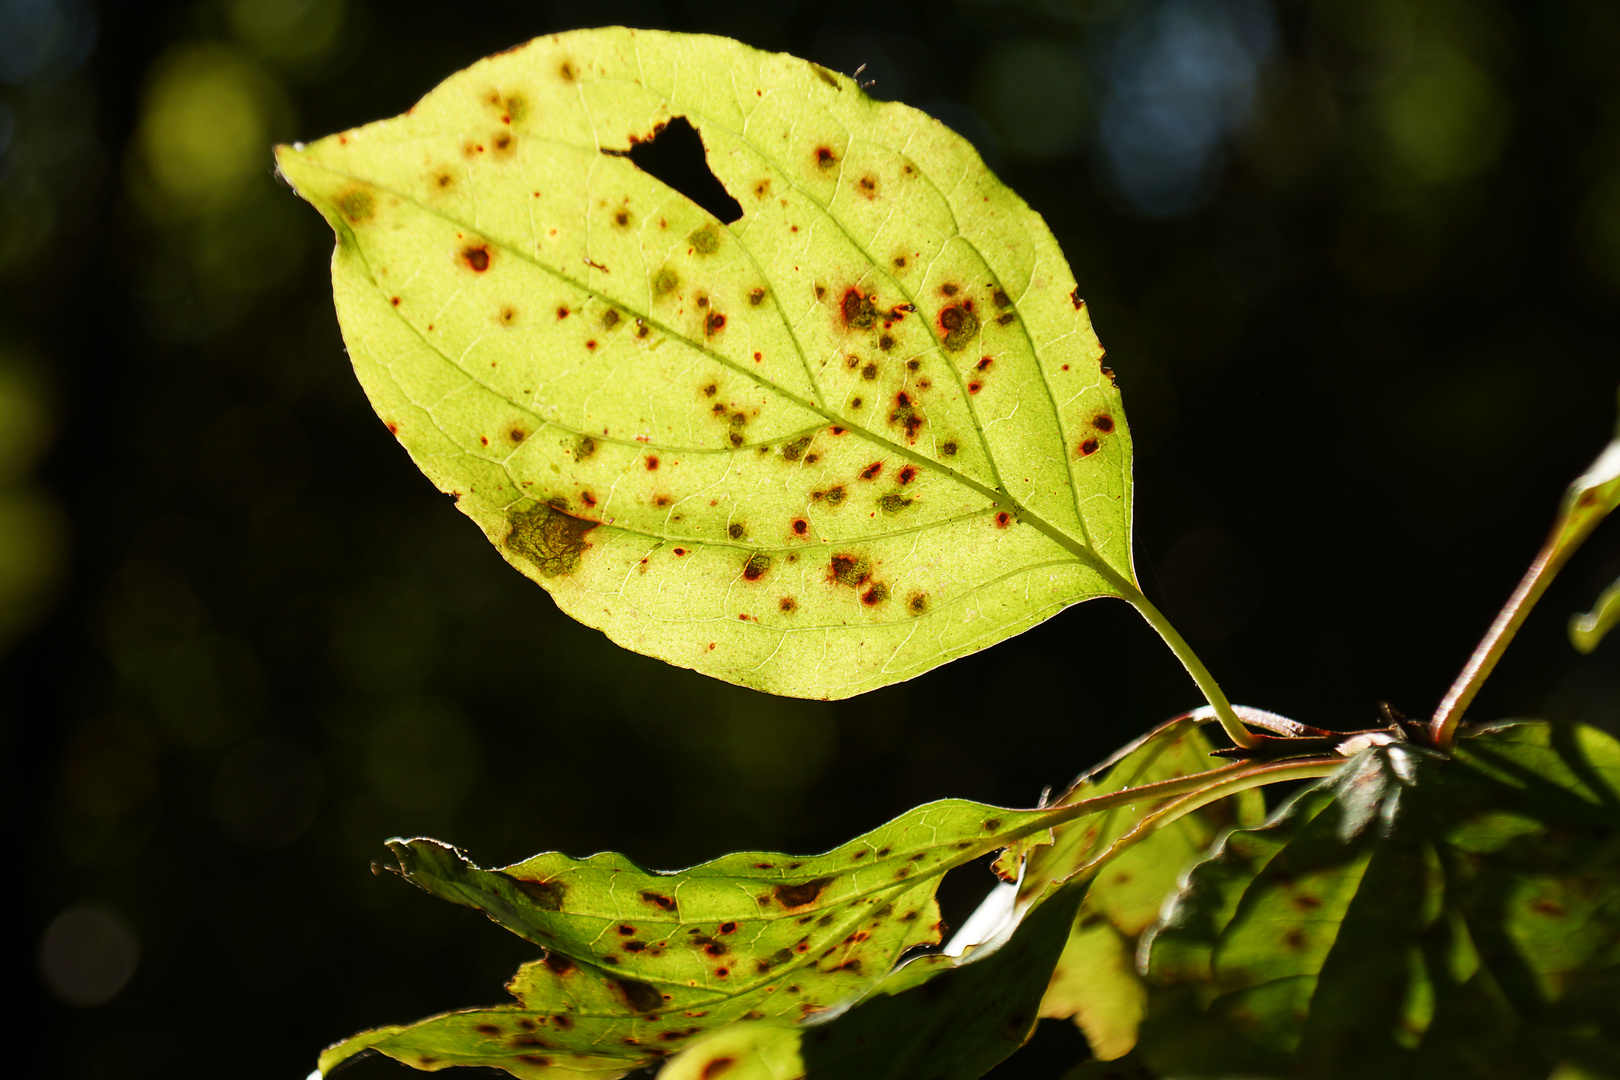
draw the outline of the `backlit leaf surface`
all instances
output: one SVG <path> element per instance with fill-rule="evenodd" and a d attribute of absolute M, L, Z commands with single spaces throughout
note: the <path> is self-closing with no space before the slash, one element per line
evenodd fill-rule
<path fill-rule="evenodd" d="M 1070 272 L 1044 222 L 989 172 L 966 141 L 914 108 L 869 99 L 849 77 L 720 38 L 609 28 L 542 38 L 456 73 L 405 115 L 277 153 L 280 170 L 335 228 L 334 293 L 349 355 L 375 410 L 424 471 L 519 569 L 550 590 L 563 610 L 629 648 L 742 684 L 786 695 L 837 698 L 903 679 L 1018 632 L 1089 596 L 1136 595 L 1130 557 L 1130 439 L 1118 396 Z M 743 210 L 726 225 L 624 156 L 680 116 L 700 132 L 710 167 Z"/>
<path fill-rule="evenodd" d="M 453 849 L 432 840 L 391 841 L 402 875 L 437 896 L 482 910 L 497 923 L 546 950 L 544 958 L 525 965 L 508 986 L 517 1003 L 445 1013 L 408 1026 L 372 1030 L 332 1047 L 319 1060 L 323 1074 L 362 1050 L 373 1049 L 424 1070 L 462 1064 L 493 1065 L 525 1078 L 617 1076 L 674 1052 L 690 1041 L 734 1022 L 770 1019 L 794 1024 L 881 984 L 905 949 L 940 941 L 940 918 L 935 893 L 942 873 L 1029 835 L 1044 835 L 1057 811 L 1014 811 L 954 800 L 925 805 L 824 855 L 809 857 L 740 852 L 673 874 L 647 872 L 616 853 L 577 859 L 553 852 L 496 870 L 478 868 Z M 1032 979 L 1037 998 L 1045 973 Z"/>
<path fill-rule="evenodd" d="M 1195 870 L 1144 945 L 1153 992 L 1142 1034 L 1142 1056 L 1165 1075 L 1357 1078 L 1545 1076 L 1561 1060 L 1611 1075 L 1620 1073 L 1620 895 L 1611 887 L 1620 847 L 1620 743 L 1592 728 L 1519 723 L 1460 739 L 1452 760 L 1399 745 L 1368 749 L 1335 776 L 1301 792 L 1263 827 L 1235 831 Z"/>

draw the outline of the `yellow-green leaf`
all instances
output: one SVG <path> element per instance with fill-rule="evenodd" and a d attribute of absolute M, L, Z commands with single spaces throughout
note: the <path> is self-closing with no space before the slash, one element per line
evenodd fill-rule
<path fill-rule="evenodd" d="M 1620 579 L 1618 579 L 1599 595 L 1590 612 L 1573 616 L 1570 623 L 1569 632 L 1572 644 L 1581 653 L 1590 655 L 1611 629 L 1620 624 Z"/>
<path fill-rule="evenodd" d="M 451 76 L 406 115 L 277 152 L 281 172 L 335 228 L 334 294 L 351 361 L 377 412 L 423 470 L 520 570 L 550 590 L 563 610 L 629 648 L 744 685 L 786 695 L 838 698 L 904 679 L 1012 635 L 1087 597 L 1137 594 L 1130 556 L 1130 439 L 1119 399 L 1071 273 L 1044 222 L 989 172 L 966 141 L 914 108 L 872 100 L 847 76 L 721 38 L 608 28 L 544 37 Z M 682 117 L 700 132 L 709 167 L 743 211 L 727 224 L 637 166 L 627 152 Z"/>

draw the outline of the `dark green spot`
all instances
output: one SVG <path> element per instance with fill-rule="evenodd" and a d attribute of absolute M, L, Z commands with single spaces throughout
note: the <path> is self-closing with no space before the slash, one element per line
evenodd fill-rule
<path fill-rule="evenodd" d="M 679 287 L 680 281 L 678 274 L 671 268 L 665 267 L 655 273 L 652 280 L 652 287 L 655 295 L 664 296 L 674 291 Z"/>
<path fill-rule="evenodd" d="M 337 199 L 337 208 L 351 224 L 359 224 L 369 220 L 375 215 L 375 199 L 368 191 L 354 190 L 344 194 Z"/>
<path fill-rule="evenodd" d="M 891 493 L 882 497 L 880 501 L 881 508 L 888 513 L 895 513 L 913 504 L 913 500 L 896 493 Z"/>
<path fill-rule="evenodd" d="M 543 504 L 509 518 L 509 527 L 503 542 L 508 549 L 524 558 L 544 577 L 557 577 L 575 572 L 588 545 L 585 541 L 586 534 L 597 526 L 596 522 L 582 520 Z"/>
<path fill-rule="evenodd" d="M 598 446 L 589 435 L 581 435 L 575 443 L 573 453 L 575 461 L 583 461 L 593 456 Z"/>
<path fill-rule="evenodd" d="M 719 249 L 721 237 L 718 229 L 712 222 L 696 230 L 689 235 L 688 240 L 696 253 L 704 255 L 712 254 Z"/>

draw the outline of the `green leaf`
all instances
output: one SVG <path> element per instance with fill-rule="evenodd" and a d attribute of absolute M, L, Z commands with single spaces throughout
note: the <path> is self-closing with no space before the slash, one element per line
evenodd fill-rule
<path fill-rule="evenodd" d="M 1570 638 L 1574 647 L 1583 654 L 1591 654 L 1601 641 L 1620 621 L 1620 579 L 1616 579 L 1598 598 L 1590 612 L 1572 617 L 1569 627 Z"/>
<path fill-rule="evenodd" d="M 1234 831 L 1196 868 L 1143 945 L 1152 991 L 1140 1049 L 1149 1066 L 1173 1076 L 1450 1077 L 1545 1076 L 1560 1059 L 1609 1072 L 1620 1066 L 1620 900 L 1612 884 L 1620 857 L 1620 743 L 1591 728 L 1519 723 L 1460 739 L 1451 760 L 1401 744 L 1370 747 L 1334 776 L 1301 792 L 1264 826 Z"/>
<path fill-rule="evenodd" d="M 1023 630 L 1078 601 L 1107 594 L 1138 599 L 1130 558 L 1130 438 L 1120 402 L 1070 271 L 1044 222 L 989 172 L 966 141 L 914 108 L 869 99 L 854 81 L 804 61 L 709 37 L 610 28 L 541 38 L 456 73 L 405 115 L 276 153 L 281 173 L 328 219 L 338 237 L 332 271 L 338 313 L 355 371 L 378 413 L 426 475 L 475 521 L 508 560 L 551 592 L 562 609 L 626 647 L 750 687 L 797 696 L 840 698 L 911 677 Z M 728 225 L 636 166 L 626 152 L 680 116 L 700 131 L 709 166 L 743 209 Z"/>
<path fill-rule="evenodd" d="M 1172 892 L 1180 875 L 1228 827 L 1257 825 L 1264 817 L 1264 800 L 1256 789 L 1211 804 L 1177 819 L 1111 859 L 1100 871 L 1083 902 L 1039 1012 L 1045 1018 L 1072 1018 L 1086 1036 L 1095 1058 L 1108 1061 L 1126 1054 L 1134 1045 L 1147 998 L 1146 988 L 1135 969 L 1136 942 L 1158 917 L 1164 898 Z M 1062 805 L 1132 787 L 1203 773 L 1222 763 L 1195 721 L 1183 718 L 1161 726 L 1079 780 L 1055 805 Z M 1055 843 L 1031 853 L 1019 891 L 1021 901 L 1095 858 L 1171 799 L 1165 797 L 1115 807 L 1054 829 Z"/>
<path fill-rule="evenodd" d="M 526 964 L 508 986 L 518 1003 L 442 1014 L 407 1026 L 373 1030 L 331 1047 L 319 1060 L 322 1074 L 362 1051 L 372 1049 L 422 1069 L 461 1064 L 493 1065 L 521 1077 L 618 1076 L 678 1050 L 693 1039 L 740 1020 L 800 1021 L 877 987 L 907 949 L 940 941 L 940 916 L 934 893 L 944 872 L 1032 834 L 1044 834 L 1063 810 L 1013 811 L 953 799 L 923 806 L 822 856 L 737 853 L 673 874 L 647 872 L 616 853 L 578 859 L 552 852 L 497 870 L 478 868 L 453 849 L 432 840 L 390 841 L 402 875 L 435 895 L 484 911 L 494 922 L 545 949 L 545 958 Z"/>
<path fill-rule="evenodd" d="M 765 1023 L 743 1024 L 687 1051 L 661 1074 L 664 1080 L 693 1080 L 713 1076 L 819 1080 L 969 1080 L 980 1077 L 1023 1045 L 1033 1031 L 1046 976 L 1062 950 L 1088 882 L 1082 881 L 1051 890 L 1006 937 L 964 957 L 922 956 L 905 965 L 864 1000 L 825 1019 L 814 1019 L 796 1031 Z"/>

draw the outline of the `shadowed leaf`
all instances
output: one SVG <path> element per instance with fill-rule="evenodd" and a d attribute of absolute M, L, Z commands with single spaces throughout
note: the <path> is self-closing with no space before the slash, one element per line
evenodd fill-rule
<path fill-rule="evenodd" d="M 670 1080 L 687 1080 L 716 1075 L 752 1077 L 818 1080 L 974 1080 L 1023 1046 L 1034 1027 L 1045 979 L 1061 951 L 1087 885 L 1084 881 L 1053 889 L 1013 931 L 965 957 L 921 956 L 901 968 L 861 1002 L 792 1031 L 770 1024 L 744 1024 L 686 1052 L 663 1074 Z"/>
<path fill-rule="evenodd" d="M 540 38 L 454 75 L 403 116 L 277 152 L 280 171 L 335 229 L 334 295 L 353 366 L 377 412 L 423 470 L 520 570 L 550 590 L 563 610 L 629 648 L 747 686 L 795 696 L 839 698 L 900 680 L 1010 636 L 1089 596 L 1138 595 L 1130 562 L 1130 433 L 1072 276 L 1044 222 L 989 172 L 965 139 L 906 105 L 873 101 L 847 76 L 720 38 L 612 29 Z M 728 225 L 639 167 L 628 153 L 681 117 L 699 132 L 710 168 L 743 213 Z"/>
<path fill-rule="evenodd" d="M 1264 801 L 1258 790 L 1248 790 L 1181 817 L 1113 858 L 1099 873 L 1086 896 L 1041 1005 L 1042 1018 L 1074 1018 L 1098 1059 L 1111 1060 L 1131 1050 L 1146 1003 L 1146 989 L 1135 969 L 1136 940 L 1157 919 L 1165 896 L 1173 890 L 1179 876 L 1228 827 L 1257 825 L 1264 817 Z M 1055 805 L 1203 772 L 1222 764 L 1196 722 L 1185 718 L 1162 726 L 1076 782 Z M 1098 856 L 1167 800 L 1147 800 L 1113 808 L 1054 829 L 1054 843 L 1031 853 L 1019 891 L 1021 901 Z"/>
<path fill-rule="evenodd" d="M 1609 884 L 1620 852 L 1620 743 L 1595 729 L 1526 723 L 1490 729 L 1458 741 L 1452 760 L 1397 744 L 1368 749 L 1335 776 L 1299 793 L 1265 826 L 1233 832 L 1197 867 L 1142 946 L 1153 988 L 1141 1051 L 1151 1066 L 1174 1076 L 1449 1077 L 1545 1076 L 1560 1059 L 1612 1073 L 1620 1064 L 1620 899 Z"/>

